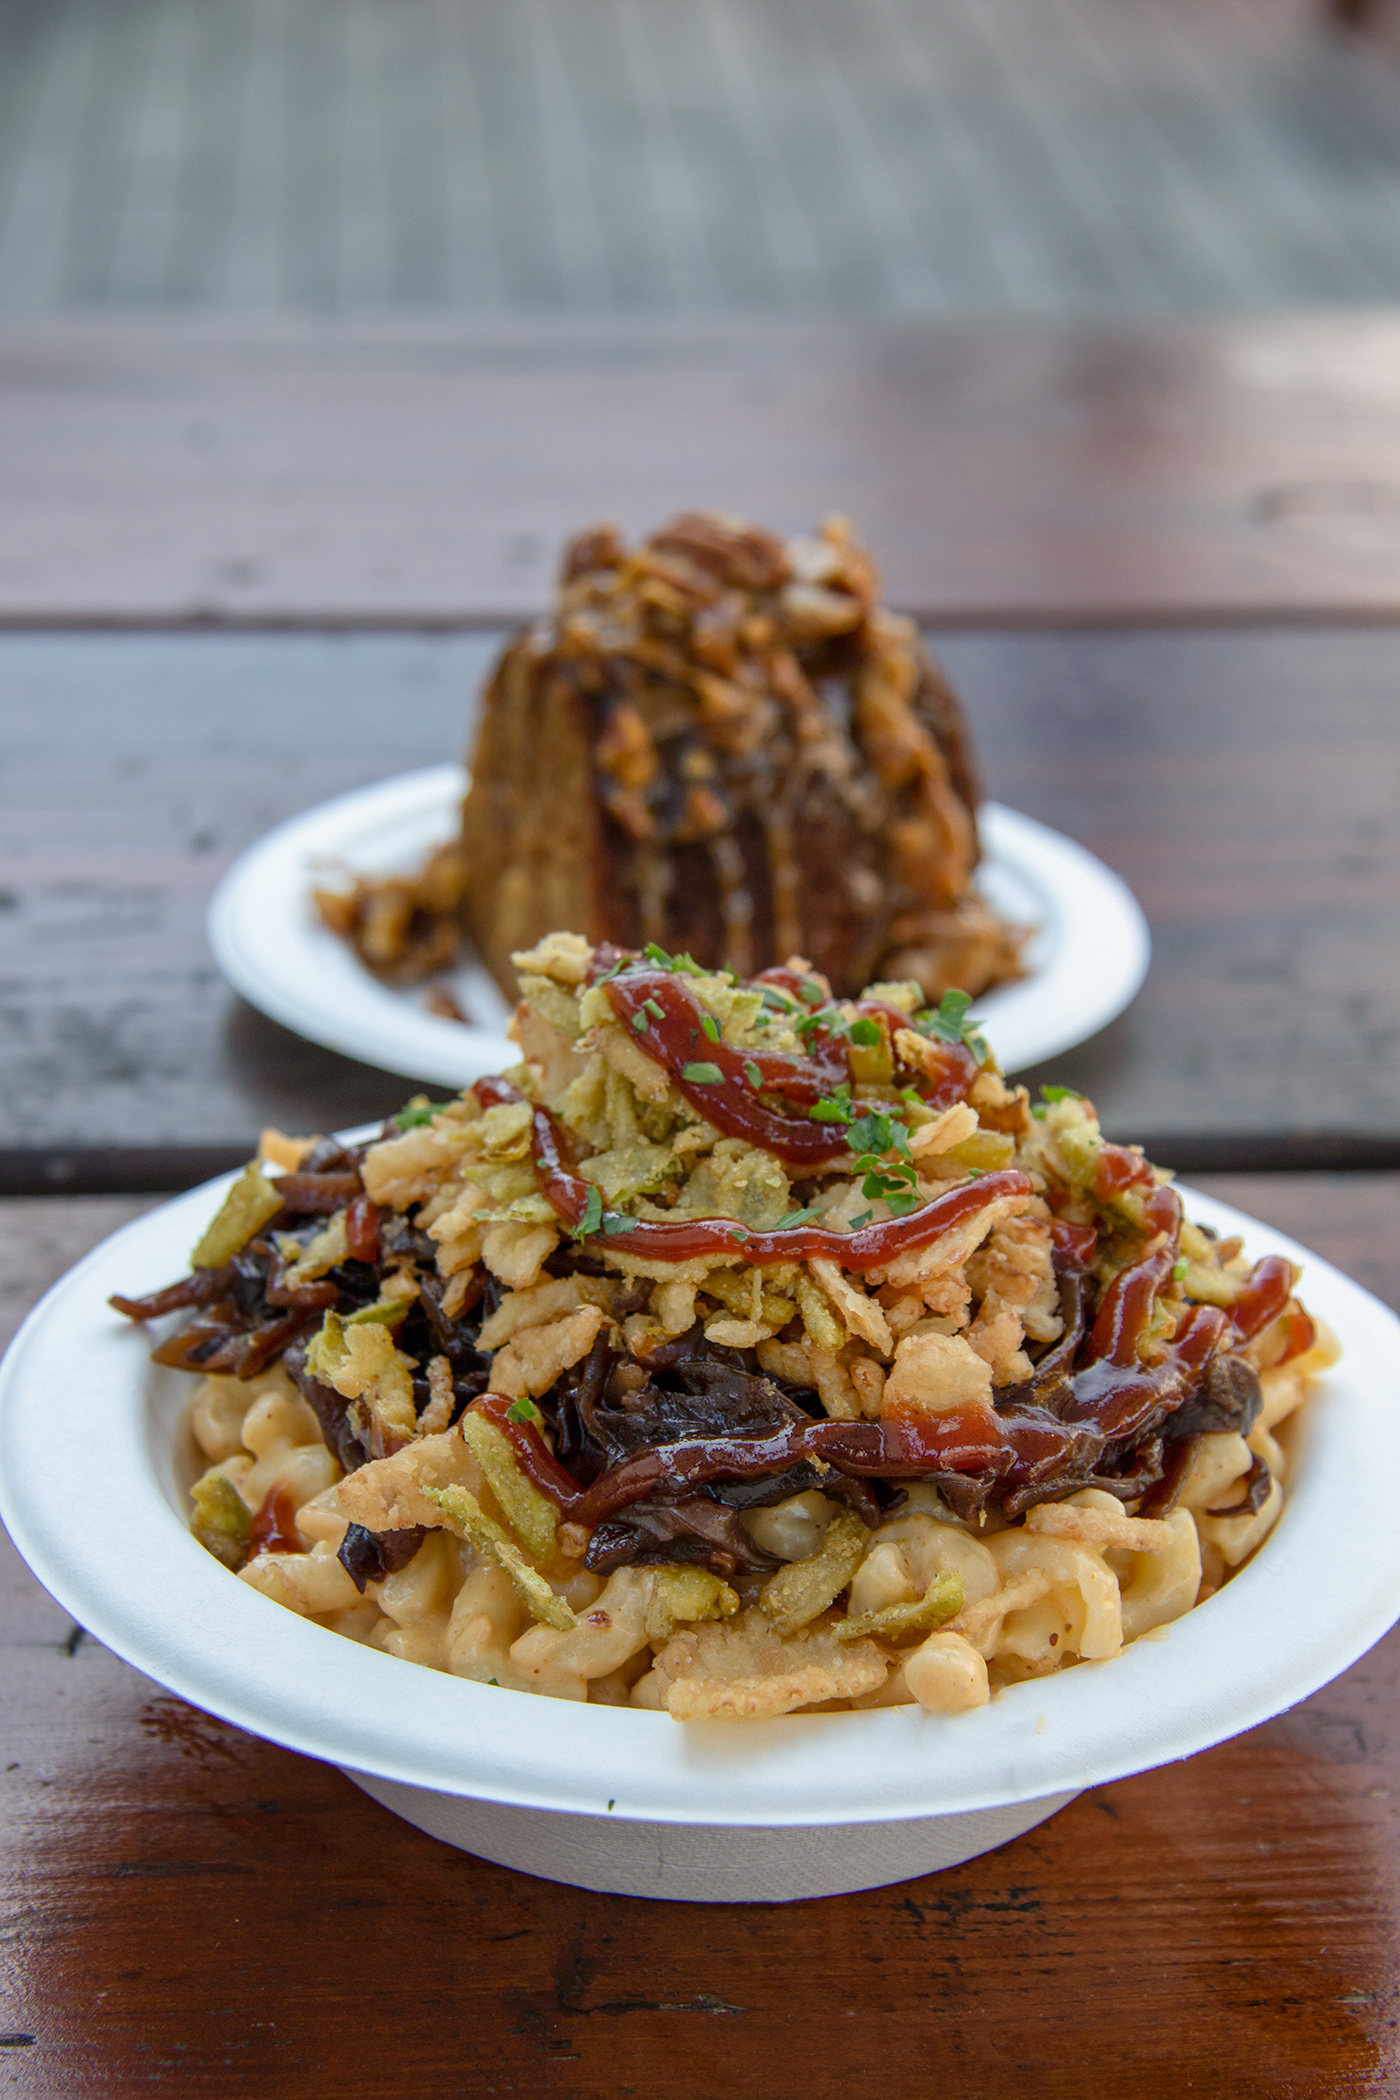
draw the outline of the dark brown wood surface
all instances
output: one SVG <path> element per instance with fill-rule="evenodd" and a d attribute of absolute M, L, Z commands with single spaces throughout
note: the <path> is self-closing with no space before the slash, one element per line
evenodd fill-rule
<path fill-rule="evenodd" d="M 536 327 L 405 320 L 335 324 L 9 320 L 0 334 L 0 617 L 17 621 L 396 623 L 501 619 L 543 606 L 560 537 L 602 514 L 641 528 L 698 502 L 745 511 L 792 530 L 837 507 L 857 517 L 883 559 L 894 600 L 940 620 L 1386 615 L 1400 611 L 1400 318 L 1386 312 L 1090 333 L 1001 327 L 741 328 L 698 323 Z"/>
<path fill-rule="evenodd" d="M 337 1773 L 198 1714 L 85 1637 L 6 1549 L 0 1583 L 5 1698 L 0 1780 L 0 1872 L 7 1939 L 0 2011 L 0 2085 L 27 2100 L 156 2094 L 378 2100 L 386 2093 L 710 2100 L 737 2090 L 785 2100 L 866 2090 L 990 2100 L 1149 2100 L 1195 2092 L 1247 2100 L 1339 2100 L 1400 2090 L 1397 1842 L 1400 1805 L 1400 1634 L 1295 1711 L 1197 1759 L 1089 1792 L 1042 1828 L 966 1866 L 865 1894 L 787 1906 L 691 1907 L 590 1894 L 518 1875 L 438 1844 L 374 1805 Z M 1202 1183 L 1341 1261 L 1400 1307 L 1400 1176 L 1272 1176 Z M 121 1198 L 0 1203 L 4 1327 L 55 1273 L 141 1205 Z"/>
<path fill-rule="evenodd" d="M 1043 1072 L 1091 1094 L 1115 1136 L 1147 1141 L 1165 1162 L 1186 1167 L 1400 1161 L 1400 640 L 1388 629 L 1259 630 L 960 634 L 935 638 L 967 700 L 992 795 L 1079 838 L 1129 881 L 1151 920 L 1155 955 L 1146 988 L 1120 1021 Z M 218 978 L 203 934 L 204 907 L 223 868 L 273 823 L 348 788 L 455 755 L 492 642 L 488 636 L 0 636 L 7 751 L 0 773 L 0 1164 L 11 1188 L 177 1186 L 242 1156 L 264 1121 L 296 1130 L 348 1125 L 397 1108 L 414 1084 L 315 1049 L 243 1005 Z"/>
<path fill-rule="evenodd" d="M 865 526 L 898 601 L 929 616 L 971 707 L 991 794 L 1080 838 L 1132 883 L 1153 923 L 1153 974 L 1128 1015 L 1055 1066 L 1124 1135 L 1182 1167 L 1400 1163 L 1400 644 L 1400 318 L 1382 313 L 1139 333 L 471 329 L 405 321 L 340 327 L 6 323 L 0 330 L 0 626 L 200 630 L 0 635 L 0 1188 L 117 1191 L 0 1200 L 0 1336 L 82 1248 L 142 1207 L 135 1189 L 176 1186 L 241 1154 L 260 1124 L 344 1125 L 395 1107 L 413 1084 L 313 1049 L 257 1015 L 221 986 L 202 937 L 203 908 L 222 868 L 273 822 L 343 789 L 456 754 L 491 638 L 457 632 L 542 606 L 562 535 L 602 512 L 638 528 L 697 500 L 741 507 L 787 529 L 839 505 Z M 789 1907 L 696 1909 L 585 1895 L 471 1860 L 398 1823 L 334 1772 L 201 1717 L 86 1638 L 5 1548 L 1 1563 L 0 2086 L 34 2100 L 134 2094 L 379 2097 L 386 2093 L 845 2097 L 853 2090 L 1148 2100 L 1190 2092 L 1334 2099 L 1400 2092 L 1399 1636 L 1293 1713 L 1191 1762 L 1095 1791 L 1029 1836 L 969 1866 L 881 1892 Z M 1195 1175 L 1400 1303 L 1400 1174 Z"/>

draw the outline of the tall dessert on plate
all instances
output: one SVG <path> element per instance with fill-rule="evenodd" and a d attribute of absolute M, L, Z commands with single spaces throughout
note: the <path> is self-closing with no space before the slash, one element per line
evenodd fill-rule
<path fill-rule="evenodd" d="M 976 995 L 1015 974 L 1023 932 L 1000 921 L 974 888 L 979 788 L 962 709 L 913 624 L 882 607 L 877 570 L 844 519 L 829 518 L 816 536 L 785 541 L 726 514 L 691 513 L 631 549 L 611 526 L 583 532 L 567 547 L 554 617 L 510 641 L 487 684 L 460 829 L 415 876 L 360 880 L 349 894 L 321 894 L 322 914 L 379 974 L 405 980 L 445 966 L 469 937 L 503 990 L 514 991 L 510 956 L 559 926 L 629 948 L 652 943 L 746 975 L 801 951 L 843 997 L 882 977 L 915 982 L 930 999 L 955 986 Z"/>

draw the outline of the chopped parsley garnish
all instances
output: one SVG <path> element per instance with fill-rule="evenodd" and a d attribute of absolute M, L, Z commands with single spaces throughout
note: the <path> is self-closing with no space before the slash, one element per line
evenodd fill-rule
<path fill-rule="evenodd" d="M 851 1220 L 852 1229 L 857 1231 L 862 1229 L 870 1223 L 874 1212 L 868 1209 Z"/>
<path fill-rule="evenodd" d="M 918 1206 L 917 1172 L 910 1152 L 908 1134 L 902 1119 L 884 1110 L 866 1110 L 851 1125 L 848 1142 L 856 1155 L 856 1171 L 863 1175 L 862 1192 L 870 1199 L 884 1199 L 894 1216 L 902 1216 Z"/>
<path fill-rule="evenodd" d="M 765 1005 L 775 1011 L 786 1015 L 792 1013 L 796 1008 L 796 1001 L 773 985 L 761 985 L 756 987 Z"/>
<path fill-rule="evenodd" d="M 643 1009 L 635 1013 L 632 1017 L 632 1025 L 635 1031 L 639 1033 L 648 1031 L 649 1025 L 647 1012 Z"/>
<path fill-rule="evenodd" d="M 893 1149 L 908 1161 L 910 1157 L 908 1134 L 902 1119 L 884 1111 L 865 1110 L 851 1125 L 850 1143 L 853 1150 L 882 1156 Z"/>
<path fill-rule="evenodd" d="M 750 1236 L 748 1229 L 740 1225 L 734 1225 L 729 1228 L 727 1236 L 737 1242 L 745 1242 Z"/>
<path fill-rule="evenodd" d="M 718 1042 L 720 1038 L 720 1030 L 713 1016 L 707 1013 L 702 1016 L 701 1024 L 705 1034 L 711 1042 Z"/>
<path fill-rule="evenodd" d="M 1190 1265 L 1189 1261 L 1183 1258 L 1178 1260 L 1174 1265 L 1172 1271 L 1172 1279 L 1178 1283 L 1184 1281 Z"/>
<path fill-rule="evenodd" d="M 686 1062 L 683 1067 L 681 1076 L 685 1082 L 697 1085 L 722 1083 L 723 1075 L 719 1067 L 709 1062 Z"/>
<path fill-rule="evenodd" d="M 527 1396 L 516 1400 L 507 1411 L 506 1419 L 512 1423 L 523 1424 L 539 1424 L 543 1419 L 541 1412 Z"/>
<path fill-rule="evenodd" d="M 413 1101 L 389 1119 L 401 1132 L 430 1124 L 434 1116 L 446 1107 L 447 1103 L 434 1103 L 423 1101 Z"/>
<path fill-rule="evenodd" d="M 800 980 L 800 992 L 810 1005 L 824 1004 L 830 996 L 827 990 L 816 978 L 808 976 Z"/>
<path fill-rule="evenodd" d="M 963 1025 L 967 1011 L 973 1002 L 970 994 L 958 989 L 950 989 L 944 993 L 937 1009 L 925 1009 L 918 1017 L 926 1032 L 944 1041 L 959 1043 L 963 1040 Z"/>
<path fill-rule="evenodd" d="M 813 1207 L 795 1209 L 783 1217 L 772 1230 L 779 1231 L 789 1230 L 810 1222 L 821 1214 Z"/>
<path fill-rule="evenodd" d="M 1081 1099 L 1085 1098 L 1077 1091 L 1064 1085 L 1042 1085 L 1040 1091 L 1042 1100 L 1048 1103 L 1057 1103 L 1066 1099 Z"/>
<path fill-rule="evenodd" d="M 655 943 L 648 943 L 643 951 L 645 958 L 657 966 L 671 971 L 694 976 L 702 976 L 707 974 L 687 952 L 673 956 Z"/>
<path fill-rule="evenodd" d="M 862 1048 L 876 1047 L 882 1042 L 884 1033 L 879 1021 L 869 1016 L 848 1017 L 834 1004 L 829 1002 L 794 1021 L 795 1031 L 808 1047 L 813 1036 L 819 1031 Z"/>
<path fill-rule="evenodd" d="M 642 1010 L 658 1020 L 665 1020 L 665 1010 L 654 997 L 649 997 L 643 1004 Z"/>
<path fill-rule="evenodd" d="M 603 1219 L 603 1230 L 606 1235 L 615 1236 L 627 1234 L 634 1230 L 638 1221 L 632 1218 L 619 1213 L 606 1213 Z"/>
<path fill-rule="evenodd" d="M 590 1183 L 583 1213 L 577 1225 L 572 1228 L 573 1236 L 581 1240 L 598 1233 L 601 1227 L 603 1218 L 603 1207 L 601 1194 L 596 1185 Z"/>
<path fill-rule="evenodd" d="M 857 1171 L 863 1173 L 862 1192 L 868 1199 L 885 1199 L 895 1215 L 902 1215 L 920 1201 L 916 1185 L 916 1173 L 912 1163 L 888 1162 L 877 1155 L 865 1154 L 856 1161 Z"/>
<path fill-rule="evenodd" d="M 952 1044 L 965 1046 L 984 1065 L 990 1057 L 989 1047 L 975 1024 L 968 1023 L 966 1017 L 973 997 L 960 989 L 950 989 L 944 993 L 937 1009 L 925 1009 L 915 1016 L 916 1025 L 924 1034 Z"/>
<path fill-rule="evenodd" d="M 755 1091 L 760 1091 L 763 1084 L 763 1075 L 756 1062 L 750 1060 L 745 1062 L 743 1069 L 746 1077 Z"/>
<path fill-rule="evenodd" d="M 854 1120 L 854 1110 L 851 1105 L 850 1088 L 847 1083 L 837 1087 L 833 1093 L 814 1104 L 809 1111 L 810 1119 L 819 1122 L 849 1124 Z"/>

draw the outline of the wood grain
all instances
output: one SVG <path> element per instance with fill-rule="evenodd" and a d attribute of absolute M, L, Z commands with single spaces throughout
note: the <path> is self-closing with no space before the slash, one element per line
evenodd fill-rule
<path fill-rule="evenodd" d="M 1400 1158 L 1400 921 L 1400 658 L 1385 631 L 1226 631 L 945 635 L 940 648 L 966 697 L 993 795 L 1079 838 L 1128 881 L 1148 911 L 1155 947 L 1152 974 L 1133 1008 L 1091 1043 L 1054 1061 L 1053 1076 L 1091 1095 L 1115 1136 L 1144 1140 L 1176 1167 L 1288 1162 L 1380 1165 Z M 350 1125 L 399 1107 L 414 1085 L 313 1048 L 238 1002 L 216 975 L 202 929 L 209 893 L 232 858 L 276 822 L 340 791 L 457 753 L 490 636 L 19 636 L 0 637 L 9 734 L 0 786 L 0 1039 L 7 1079 L 0 1101 L 0 1164 L 14 1187 L 171 1188 L 241 1158 L 263 1122 L 300 1129 Z"/>
<path fill-rule="evenodd" d="M 6 1546 L 0 1576 L 6 1693 L 0 1781 L 0 1870 L 9 1925 L 0 2023 L 0 2078 L 25 2100 L 75 2100 L 148 2091 L 301 2100 L 310 2091 L 367 2100 L 386 2091 L 703 2099 L 740 2089 L 792 2100 L 880 2084 L 896 2094 L 932 2089 L 978 2100 L 1150 2100 L 1198 2091 L 1256 2100 L 1342 2100 L 1397 2090 L 1400 1898 L 1393 1869 L 1400 1804 L 1400 1634 L 1294 1712 L 1191 1761 L 1092 1791 L 1039 1830 L 967 1866 L 865 1894 L 791 1906 L 694 1908 L 589 1894 L 514 1874 L 443 1847 L 380 1810 L 338 1774 L 201 1715 L 113 1658 L 48 1599 Z M 1210 1184 L 1342 1261 L 1361 1253 L 1394 1302 L 1400 1299 L 1400 1176 L 1270 1177 Z M 36 1290 L 130 1204 L 0 1203 L 0 1265 Z"/>
<path fill-rule="evenodd" d="M 836 508 L 856 516 L 882 560 L 894 601 L 937 621 L 1396 616 L 1400 599 L 1400 317 L 1384 310 L 1150 329 L 731 326 L 706 322 L 542 325 L 394 319 L 348 322 L 7 321 L 0 333 L 0 618 L 15 622 L 494 623 L 543 607 L 561 538 L 601 515 L 639 529 L 694 504 L 721 505 L 793 530 Z"/>

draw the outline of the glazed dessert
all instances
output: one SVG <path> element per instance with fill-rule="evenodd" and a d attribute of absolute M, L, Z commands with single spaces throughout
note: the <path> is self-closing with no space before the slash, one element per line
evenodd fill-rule
<path fill-rule="evenodd" d="M 329 1629 L 419 1664 L 500 1687 L 720 1719 L 914 1702 L 941 1714 L 978 1706 L 1001 1687 L 1107 1656 L 1210 1596 L 1265 1540 L 1283 1502 L 1288 1418 L 1336 1348 L 1296 1298 L 1294 1268 L 1190 1223 L 1168 1176 L 1101 1134 L 1091 1104 L 1063 1088 L 1009 1088 L 956 992 L 930 1006 L 917 981 L 883 981 L 846 1001 L 801 957 L 745 981 L 656 948 L 630 952 L 557 933 L 519 954 L 518 1066 L 442 1104 L 415 1103 L 366 1144 L 268 1134 L 195 1249 L 189 1278 L 118 1309 L 143 1321 L 194 1308 L 154 1355 L 199 1377 L 190 1422 L 204 1469 L 192 1488 L 195 1535 L 247 1584 Z"/>
<path fill-rule="evenodd" d="M 1024 932 L 999 921 L 974 888 L 979 790 L 961 706 L 912 625 L 881 606 L 878 573 L 844 520 L 830 518 L 815 537 L 784 542 L 753 526 L 715 514 L 689 514 L 630 550 L 611 528 L 584 532 L 567 550 L 553 620 L 509 644 L 487 684 L 460 829 L 414 876 L 360 879 L 349 892 L 319 892 L 322 917 L 382 976 L 409 981 L 445 967 L 468 937 L 508 996 L 515 994 L 510 956 L 558 926 L 628 947 L 652 942 L 746 974 L 800 950 L 843 996 L 879 977 L 913 980 L 933 1000 L 955 984 L 976 995 L 1016 974 Z"/>

